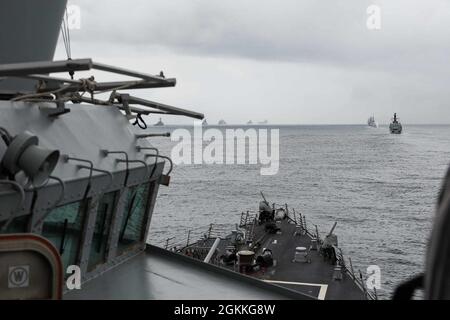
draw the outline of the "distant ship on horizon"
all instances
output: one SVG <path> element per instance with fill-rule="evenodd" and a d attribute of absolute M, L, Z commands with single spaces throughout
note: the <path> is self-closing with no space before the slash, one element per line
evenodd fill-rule
<path fill-rule="evenodd" d="M 227 124 L 223 119 L 219 121 L 218 124 L 219 125 L 226 125 Z"/>
<path fill-rule="evenodd" d="M 390 133 L 395 134 L 401 134 L 402 132 L 402 126 L 400 122 L 399 121 L 398 122 L 399 118 L 397 118 L 397 114 L 395 113 L 394 112 L 394 117 L 390 125 L 389 126 Z"/>
<path fill-rule="evenodd" d="M 375 128 L 378 128 L 378 124 L 375 120 L 373 114 L 370 118 L 369 116 L 368 122 L 367 120 L 368 126 Z"/>
<path fill-rule="evenodd" d="M 208 124 L 205 118 L 202 123 L 202 126 L 208 126 Z"/>
<path fill-rule="evenodd" d="M 164 123 L 163 123 L 161 118 L 160 117 L 158 122 L 153 125 L 155 126 L 164 126 Z"/>
<path fill-rule="evenodd" d="M 250 120 L 245 124 L 248 125 L 261 125 L 268 124 L 268 120 L 261 121 L 257 122 L 252 122 L 254 121 Z"/>

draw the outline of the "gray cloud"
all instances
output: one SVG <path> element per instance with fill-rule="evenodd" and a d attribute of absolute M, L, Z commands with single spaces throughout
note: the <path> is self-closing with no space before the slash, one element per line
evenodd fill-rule
<path fill-rule="evenodd" d="M 72 3 L 79 3 L 82 9 L 83 30 L 74 36 L 74 40 L 109 41 L 123 44 L 160 46 L 182 54 L 198 54 L 240 57 L 281 61 L 309 62 L 314 61 L 343 63 L 349 65 L 395 65 L 422 62 L 431 56 L 442 60 L 447 54 L 442 55 L 439 50 L 449 50 L 449 42 L 443 40 L 450 35 L 450 3 L 446 1 L 408 1 L 404 0 L 388 1 L 346 0 L 327 1 L 309 0 L 305 1 L 285 0 L 279 2 L 264 0 L 231 1 L 203 0 L 186 1 L 182 0 L 159 0 L 153 1 L 141 0 L 127 1 L 115 0 L 90 2 L 78 0 Z M 382 9 L 382 31 L 369 31 L 366 27 L 366 8 L 375 1 Z"/>
<path fill-rule="evenodd" d="M 378 110 L 388 120 L 393 107 L 398 112 L 408 113 L 411 122 L 450 122 L 450 113 L 445 107 L 449 97 L 446 86 L 449 71 L 448 56 L 450 52 L 450 3 L 444 0 L 420 1 L 398 0 L 394 1 L 341 0 L 331 1 L 309 0 L 305 1 L 293 0 L 274 1 L 262 0 L 230 1 L 206 0 L 161 0 L 101 1 L 73 0 L 82 10 L 82 30 L 72 30 L 73 49 L 77 54 L 95 56 L 105 60 L 139 66 L 162 65 L 187 80 L 191 93 L 182 85 L 173 91 L 151 94 L 178 103 L 197 105 L 213 118 L 246 119 L 257 111 L 263 117 L 282 122 L 291 122 L 293 118 L 308 122 L 364 122 L 367 114 Z M 382 30 L 370 31 L 366 28 L 366 8 L 374 2 L 382 8 Z M 197 88 L 201 97 L 192 94 L 193 88 Z M 273 105 L 277 103 L 278 114 L 273 113 Z"/>

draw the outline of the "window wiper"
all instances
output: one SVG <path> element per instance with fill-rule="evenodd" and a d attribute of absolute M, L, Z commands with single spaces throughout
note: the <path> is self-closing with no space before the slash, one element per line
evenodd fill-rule
<path fill-rule="evenodd" d="M 135 201 L 137 193 L 137 188 L 136 191 L 133 193 L 131 201 L 127 214 L 124 226 L 122 230 L 120 235 L 119 240 L 122 241 L 130 218 L 133 212 L 134 206 Z"/>
<path fill-rule="evenodd" d="M 59 251 L 60 255 L 63 255 L 65 248 L 65 241 L 67 230 L 68 223 L 68 219 L 65 219 L 62 231 L 62 235 L 61 240 L 60 247 Z"/>
<path fill-rule="evenodd" d="M 106 202 L 104 205 L 105 208 L 102 221 L 101 223 L 101 227 L 99 235 L 99 241 L 96 250 L 98 253 L 101 252 L 101 248 L 103 241 L 103 233 L 105 229 L 106 225 L 107 218 L 108 214 L 109 206 Z"/>

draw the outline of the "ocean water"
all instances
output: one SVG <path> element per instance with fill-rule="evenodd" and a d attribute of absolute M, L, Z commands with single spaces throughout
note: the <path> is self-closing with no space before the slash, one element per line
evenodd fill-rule
<path fill-rule="evenodd" d="M 389 299 L 396 285 L 423 270 L 427 242 L 432 226 L 437 195 L 444 175 L 450 162 L 450 126 L 404 125 L 404 133 L 397 135 L 390 134 L 386 125 L 376 129 L 365 126 L 318 125 L 314 126 L 279 126 L 279 172 L 274 176 L 261 176 L 260 165 L 176 165 L 171 176 L 171 185 L 167 187 L 161 186 L 152 221 L 149 243 L 161 243 L 168 237 L 184 238 L 190 228 L 216 223 L 234 225 L 238 222 L 242 211 L 257 209 L 261 198 L 259 192 L 263 191 L 269 202 L 284 203 L 305 215 L 309 226 L 317 225 L 322 236 L 337 222 L 335 233 L 346 258 L 351 257 L 354 268 L 365 274 L 368 265 L 378 265 L 381 270 L 381 288 L 378 292 L 380 298 Z M 156 137 L 152 142 L 162 153 L 170 155 L 172 149 L 178 142 Z M 170 131 L 175 128 L 160 128 Z"/>

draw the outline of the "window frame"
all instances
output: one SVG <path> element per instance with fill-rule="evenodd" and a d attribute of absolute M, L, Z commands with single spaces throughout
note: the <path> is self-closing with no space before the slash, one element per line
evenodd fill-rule
<path fill-rule="evenodd" d="M 149 215 L 150 203 L 150 197 L 152 189 L 151 187 L 153 183 L 152 181 L 147 181 L 131 186 L 127 187 L 124 193 L 124 205 L 122 209 L 122 213 L 120 216 L 118 226 L 119 224 L 118 236 L 116 244 L 115 244 L 117 248 L 116 255 L 118 257 L 125 255 L 130 252 L 136 251 L 138 249 L 142 247 L 143 243 L 146 243 L 145 238 L 147 231 L 147 223 Z M 123 248 L 118 248 L 120 247 L 119 243 L 122 237 L 126 230 L 126 224 L 124 230 L 122 227 L 123 219 L 125 219 L 128 212 L 126 205 L 128 193 L 132 190 L 136 191 L 139 187 L 144 187 L 146 190 L 145 194 L 146 194 L 143 205 L 143 216 L 142 227 L 141 231 L 139 235 L 139 239 L 134 243 L 127 246 Z M 135 196 L 130 204 L 134 205 Z"/>
<path fill-rule="evenodd" d="M 59 208 L 77 203 L 79 206 L 77 215 L 82 214 L 79 241 L 77 251 L 75 255 L 75 260 L 73 265 L 81 265 L 83 249 L 84 245 L 84 236 L 86 229 L 87 225 L 87 221 L 91 205 L 91 198 L 83 198 L 78 200 L 67 202 L 55 207 L 50 210 L 55 210 Z M 43 233 L 44 229 L 45 219 L 41 222 L 40 229 L 40 235 L 46 238 Z M 55 245 L 56 249 L 61 256 L 61 260 L 62 256 L 60 253 L 60 249 Z M 50 212 L 46 218 L 52 214 Z M 63 263 L 63 267 L 66 267 Z M 67 274 L 64 275 L 67 276 Z"/>

